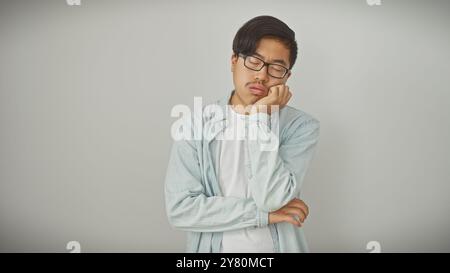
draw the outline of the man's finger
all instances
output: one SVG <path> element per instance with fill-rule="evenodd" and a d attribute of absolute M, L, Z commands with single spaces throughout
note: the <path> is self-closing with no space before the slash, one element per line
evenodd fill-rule
<path fill-rule="evenodd" d="M 290 93 L 289 88 L 287 85 L 286 88 L 284 92 L 282 102 L 283 100 L 283 105 L 286 105 L 288 102 L 291 96 L 291 91 Z"/>
<path fill-rule="evenodd" d="M 286 91 L 286 86 L 284 85 L 278 85 L 279 90 L 279 94 L 280 98 L 284 98 L 283 97 Z"/>
<path fill-rule="evenodd" d="M 285 96 L 286 102 L 289 100 L 292 94 L 290 91 L 289 87 L 287 85 L 286 88 L 286 95 Z"/>
<path fill-rule="evenodd" d="M 279 94 L 279 90 L 280 86 L 279 85 L 275 85 L 277 86 L 273 86 L 271 89 L 272 91 L 272 95 L 277 96 L 278 98 Z"/>
<path fill-rule="evenodd" d="M 298 216 L 301 222 L 304 222 L 306 218 L 306 217 L 305 213 L 301 209 L 293 207 L 287 207 L 283 208 L 283 213 L 285 213 Z"/>
<path fill-rule="evenodd" d="M 291 93 L 289 90 L 288 95 L 287 101 L 289 101 L 292 96 L 292 91 Z"/>
<path fill-rule="evenodd" d="M 287 206 L 292 206 L 297 208 L 302 209 L 302 210 L 307 217 L 309 213 L 309 209 L 308 207 L 302 200 L 298 199 L 293 199 L 292 201 L 287 204 Z"/>
<path fill-rule="evenodd" d="M 302 223 L 298 220 L 291 216 L 292 215 L 286 214 L 288 215 L 283 215 L 283 220 L 284 222 L 288 222 L 298 227 L 301 227 L 302 225 Z"/>

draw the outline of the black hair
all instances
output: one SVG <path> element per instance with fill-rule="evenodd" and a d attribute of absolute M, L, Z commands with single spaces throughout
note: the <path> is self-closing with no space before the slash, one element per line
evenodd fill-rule
<path fill-rule="evenodd" d="M 293 66 L 297 58 L 297 43 L 295 39 L 295 32 L 288 27 L 284 22 L 272 16 L 262 15 L 254 18 L 245 23 L 238 31 L 235 36 L 233 42 L 233 52 L 237 55 L 239 54 L 250 55 L 254 54 L 259 41 L 264 37 L 277 39 L 285 45 L 290 51 L 290 55 L 289 59 L 290 65 L 290 70 Z"/>

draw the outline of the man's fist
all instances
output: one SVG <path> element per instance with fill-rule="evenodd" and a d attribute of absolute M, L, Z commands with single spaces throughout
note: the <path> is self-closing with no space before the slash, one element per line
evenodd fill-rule
<path fill-rule="evenodd" d="M 295 198 L 287 204 L 278 210 L 269 213 L 269 224 L 283 222 L 287 222 L 299 227 L 301 227 L 303 223 L 307 217 L 309 213 L 309 209 L 307 205 L 300 199 Z"/>
<path fill-rule="evenodd" d="M 271 106 L 278 106 L 279 108 L 280 109 L 286 105 L 290 98 L 291 98 L 292 94 L 289 90 L 288 86 L 284 84 L 279 84 L 281 85 L 272 86 L 269 90 L 268 95 L 255 102 L 254 107 L 256 105 L 255 110 L 259 112 L 265 112 L 269 114 L 271 113 Z"/>

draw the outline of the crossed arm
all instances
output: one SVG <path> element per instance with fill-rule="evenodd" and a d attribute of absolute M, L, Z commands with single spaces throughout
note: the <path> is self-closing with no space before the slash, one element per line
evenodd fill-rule
<path fill-rule="evenodd" d="M 309 212 L 306 204 L 298 198 L 303 180 L 317 144 L 319 132 L 319 122 L 313 119 L 305 120 L 298 117 L 290 126 L 291 133 L 276 151 L 267 151 L 261 150 L 257 142 L 249 142 L 249 153 L 252 173 L 249 185 L 253 198 L 245 198 L 214 196 L 207 196 L 199 162 L 198 163 L 197 147 L 194 141 L 181 140 L 175 142 L 172 148 L 165 184 L 166 210 L 170 224 L 181 230 L 200 232 L 217 232 L 252 227 L 262 227 L 272 223 L 287 222 L 299 226 L 306 218 Z"/>

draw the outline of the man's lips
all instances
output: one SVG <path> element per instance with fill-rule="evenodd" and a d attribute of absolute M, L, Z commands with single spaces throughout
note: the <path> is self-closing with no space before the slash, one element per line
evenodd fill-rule
<path fill-rule="evenodd" d="M 264 86 L 260 85 L 253 85 L 253 84 L 249 86 L 249 88 L 251 92 L 252 93 L 256 95 L 264 95 L 266 92 L 266 88 Z"/>

